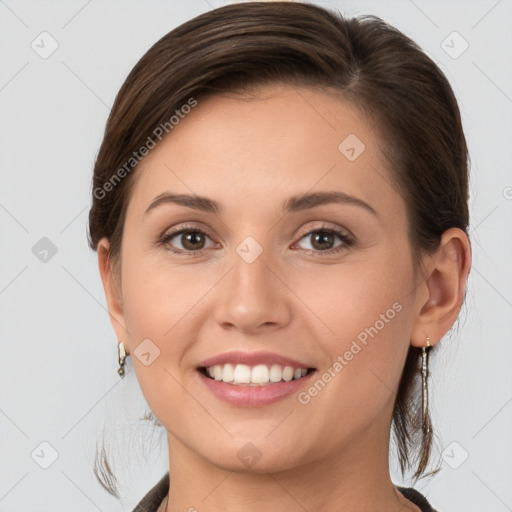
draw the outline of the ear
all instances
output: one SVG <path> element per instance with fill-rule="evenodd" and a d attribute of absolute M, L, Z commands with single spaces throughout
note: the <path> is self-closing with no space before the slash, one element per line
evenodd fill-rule
<path fill-rule="evenodd" d="M 128 355 L 129 352 L 129 338 L 124 316 L 124 310 L 122 301 L 121 282 L 117 280 L 111 264 L 110 253 L 110 246 L 109 242 L 106 238 L 102 238 L 98 243 L 97 249 L 99 270 L 106 298 L 107 305 L 111 323 L 116 335 L 118 341 L 123 341 Z"/>
<path fill-rule="evenodd" d="M 458 228 L 450 228 L 444 232 L 441 238 L 439 249 L 432 255 L 427 257 L 425 265 L 426 273 L 418 288 L 416 307 L 418 311 L 411 334 L 411 345 L 418 347 L 426 346 L 426 337 L 430 338 L 431 345 L 435 345 L 448 331 L 454 323 L 460 311 L 463 302 L 467 279 L 471 265 L 471 249 L 469 240 L 465 232 Z"/>

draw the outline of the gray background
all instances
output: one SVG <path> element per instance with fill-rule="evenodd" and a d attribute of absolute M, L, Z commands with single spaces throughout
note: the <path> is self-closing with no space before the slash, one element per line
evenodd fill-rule
<path fill-rule="evenodd" d="M 95 255 L 86 245 L 86 228 L 92 168 L 110 106 L 125 77 L 144 51 L 172 28 L 202 12 L 227 3 L 213 0 L 163 1 L 26 1 L 0 0 L 0 142 L 0 220 L 2 248 L 0 255 L 0 511 L 102 511 L 130 510 L 167 469 L 166 439 L 137 419 L 147 410 L 130 365 L 124 381 L 117 376 L 116 340 L 107 315 Z M 471 157 L 471 234 L 474 262 L 459 326 L 442 341 L 442 351 L 432 361 L 432 414 L 438 430 L 443 469 L 435 478 L 418 482 L 417 486 L 441 512 L 503 512 L 512 510 L 512 351 L 511 334 L 512 321 L 511 222 L 512 210 L 512 71 L 512 1 L 493 1 L 332 1 L 315 2 L 327 6 L 336 6 L 347 15 L 376 14 L 416 40 L 447 75 L 459 100 Z M 113 465 L 121 484 L 122 501 L 112 498 L 98 485 L 92 472 L 95 442 L 104 434 L 110 449 Z M 59 43 L 56 52 L 44 59 L 30 46 L 34 40 L 39 52 L 51 50 L 52 39 Z M 460 56 L 466 40 L 469 46 Z M 39 35 L 46 30 L 52 37 Z"/>

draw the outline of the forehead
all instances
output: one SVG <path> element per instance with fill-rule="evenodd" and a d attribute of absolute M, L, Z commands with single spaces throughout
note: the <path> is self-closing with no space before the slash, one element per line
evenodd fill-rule
<path fill-rule="evenodd" d="M 380 148 L 382 143 L 370 120 L 355 107 L 341 98 L 318 90 L 281 86 L 266 86 L 248 93 L 214 95 L 203 100 L 175 126 L 170 134 L 155 146 L 140 164 L 129 210 L 137 210 L 139 215 L 159 193 L 169 191 L 213 197 L 235 213 L 247 211 L 252 207 L 272 206 L 281 207 L 284 198 L 314 190 L 338 190 L 361 197 L 366 202 L 380 204 L 399 199 L 385 159 Z"/>

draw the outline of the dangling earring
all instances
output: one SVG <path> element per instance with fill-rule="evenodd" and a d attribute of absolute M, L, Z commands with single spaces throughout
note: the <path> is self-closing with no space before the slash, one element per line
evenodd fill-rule
<path fill-rule="evenodd" d="M 119 374 L 121 378 L 123 378 L 125 374 L 124 368 L 126 356 L 126 353 L 123 342 L 119 342 L 118 345 L 118 359 L 119 365 L 118 374 Z"/>
<path fill-rule="evenodd" d="M 432 347 L 429 336 L 426 339 L 427 346 L 422 347 L 422 366 L 421 370 L 422 378 L 422 426 L 424 434 L 427 435 L 430 433 L 430 426 L 428 420 L 428 374 L 429 376 L 428 367 L 428 353 Z"/>

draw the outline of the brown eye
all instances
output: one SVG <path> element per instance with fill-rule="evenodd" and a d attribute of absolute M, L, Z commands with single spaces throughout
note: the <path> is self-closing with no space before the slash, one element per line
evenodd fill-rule
<path fill-rule="evenodd" d="M 206 248 L 206 240 L 210 238 L 207 234 L 200 230 L 196 229 L 182 229 L 167 234 L 162 238 L 161 243 L 167 247 L 171 252 L 178 253 L 194 253 L 194 251 L 200 251 Z"/>
<path fill-rule="evenodd" d="M 205 241 L 204 234 L 197 232 L 186 232 L 179 235 L 181 236 L 180 240 L 184 248 L 188 250 L 199 250 L 203 248 Z"/>
<path fill-rule="evenodd" d="M 324 250 L 332 248 L 331 246 L 333 245 L 335 241 L 336 235 L 326 232 L 317 232 L 311 235 L 310 234 L 311 238 L 313 247 L 319 250 Z"/>
<path fill-rule="evenodd" d="M 321 228 L 309 232 L 300 239 L 302 240 L 309 240 L 311 248 L 302 248 L 310 252 L 321 254 L 331 254 L 340 252 L 353 244 L 352 238 L 345 233 L 331 228 Z M 334 246 L 337 237 L 341 242 Z"/>

